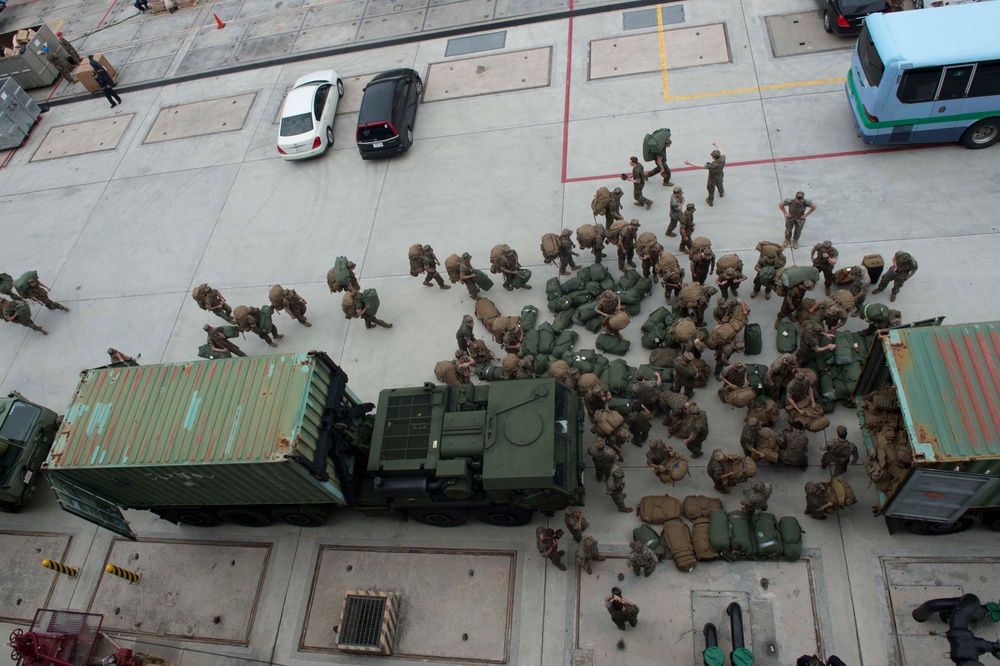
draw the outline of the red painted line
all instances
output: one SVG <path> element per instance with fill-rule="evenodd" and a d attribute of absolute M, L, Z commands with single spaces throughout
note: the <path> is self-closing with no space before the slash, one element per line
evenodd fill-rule
<path fill-rule="evenodd" d="M 561 178 L 562 183 L 567 183 L 568 139 L 568 132 L 570 108 L 570 96 L 572 68 L 573 26 L 573 17 L 568 18 L 567 47 L 564 105 L 563 128 Z M 569 0 L 569 9 L 572 13 L 574 6 L 574 0 Z"/>
<path fill-rule="evenodd" d="M 99 28 L 102 25 L 114 7 L 116 2 L 113 0 L 105 14 L 95 27 Z"/>

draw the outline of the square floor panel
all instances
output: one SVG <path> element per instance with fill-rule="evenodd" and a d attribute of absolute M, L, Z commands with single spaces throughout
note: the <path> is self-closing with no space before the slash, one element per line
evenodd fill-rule
<path fill-rule="evenodd" d="M 660 44 L 660 33 L 653 32 L 592 41 L 590 47 L 589 78 L 593 80 L 635 74 L 657 72 L 661 71 Z M 664 30 L 662 34 L 666 65 L 668 70 L 704 65 L 728 63 L 731 59 L 725 23 L 716 23 L 707 25 Z"/>
<path fill-rule="evenodd" d="M 853 47 L 855 40 L 828 33 L 822 28 L 822 18 L 814 11 L 765 16 L 765 20 L 774 57 L 783 57 L 828 51 L 849 49 Z"/>
<path fill-rule="evenodd" d="M 242 130 L 257 94 L 254 92 L 240 95 L 162 108 L 142 143 L 147 144 Z"/>
<path fill-rule="evenodd" d="M 552 47 L 534 49 L 430 64 L 423 101 L 428 102 L 547 87 L 551 80 Z"/>
<path fill-rule="evenodd" d="M 37 608 L 46 608 L 56 584 L 61 574 L 41 566 L 41 562 L 47 559 L 71 566 L 79 564 L 67 561 L 72 536 L 68 534 L 20 532 L 0 532 L 0 550 L 3 554 L 4 575 L 0 577 L 0 621 L 30 624 Z"/>
<path fill-rule="evenodd" d="M 53 127 L 46 134 L 38 148 L 29 161 L 35 162 L 117 149 L 135 114 L 121 115 Z"/>

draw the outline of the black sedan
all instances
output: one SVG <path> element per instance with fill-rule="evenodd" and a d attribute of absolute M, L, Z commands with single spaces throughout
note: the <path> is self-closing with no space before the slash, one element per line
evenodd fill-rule
<path fill-rule="evenodd" d="M 888 6 L 885 0 L 816 0 L 822 12 L 823 26 L 826 32 L 841 35 L 858 35 L 868 14 L 886 11 Z"/>

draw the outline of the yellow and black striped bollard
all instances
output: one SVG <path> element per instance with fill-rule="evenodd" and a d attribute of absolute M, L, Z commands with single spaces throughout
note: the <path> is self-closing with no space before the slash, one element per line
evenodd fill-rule
<path fill-rule="evenodd" d="M 105 571 L 110 574 L 120 577 L 126 580 L 131 584 L 138 584 L 141 578 L 141 575 L 122 568 L 112 564 L 108 564 L 105 568 Z"/>
<path fill-rule="evenodd" d="M 45 558 L 42 563 L 43 567 L 48 568 L 66 576 L 73 578 L 77 576 L 78 570 L 77 568 L 70 567 L 60 563 Z"/>

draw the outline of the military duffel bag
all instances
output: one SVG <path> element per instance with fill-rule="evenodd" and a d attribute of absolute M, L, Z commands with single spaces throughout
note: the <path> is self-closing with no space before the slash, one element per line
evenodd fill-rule
<path fill-rule="evenodd" d="M 756 555 L 755 550 L 755 542 L 751 530 L 750 519 L 741 511 L 733 511 L 728 514 L 729 521 L 731 528 L 730 547 L 733 552 L 738 556 L 745 559 L 751 559 Z"/>
<path fill-rule="evenodd" d="M 662 527 L 661 538 L 665 543 L 677 570 L 684 572 L 689 572 L 694 569 L 697 563 L 689 527 L 681 518 L 666 520 Z"/>
<path fill-rule="evenodd" d="M 779 520 L 778 527 L 783 549 L 783 558 L 788 561 L 795 561 L 801 558 L 803 546 L 802 545 L 802 529 L 797 519 L 793 516 L 786 516 Z"/>
<path fill-rule="evenodd" d="M 732 529 L 729 521 L 728 514 L 723 510 L 713 510 L 709 516 L 709 545 L 712 550 L 719 553 L 725 559 L 730 561 L 737 559 L 730 546 L 732 537 L 731 536 Z"/>
<path fill-rule="evenodd" d="M 698 561 L 713 561 L 721 558 L 720 553 L 711 548 L 710 539 L 710 519 L 707 517 L 702 517 L 692 520 L 693 526 L 691 531 L 692 539 L 692 544 L 695 556 Z"/>
<path fill-rule="evenodd" d="M 596 345 L 598 349 L 606 353 L 622 356 L 626 354 L 630 347 L 630 341 L 613 335 L 603 333 L 597 336 Z"/>
<path fill-rule="evenodd" d="M 776 559 L 782 557 L 783 549 L 777 521 L 773 514 L 766 512 L 756 512 L 753 516 L 753 534 L 755 539 L 757 556 L 763 559 Z"/>
<path fill-rule="evenodd" d="M 646 545 L 661 561 L 665 559 L 667 553 L 663 543 L 660 537 L 654 528 L 647 524 L 643 524 L 638 527 L 634 528 L 632 533 L 633 539 Z"/>
<path fill-rule="evenodd" d="M 665 494 L 661 495 L 644 496 L 639 503 L 637 513 L 641 521 L 652 524 L 661 524 L 668 520 L 679 518 L 681 514 L 681 506 L 679 501 L 675 498 Z"/>

